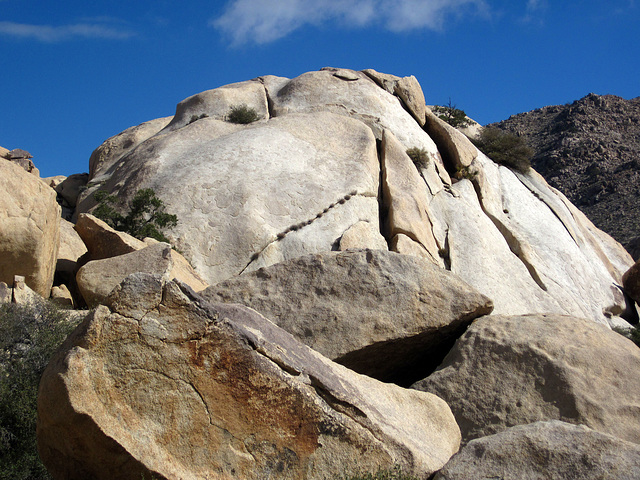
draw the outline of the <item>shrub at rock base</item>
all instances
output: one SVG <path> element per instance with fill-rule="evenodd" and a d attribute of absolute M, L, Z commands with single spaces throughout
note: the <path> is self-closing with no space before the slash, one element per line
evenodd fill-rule
<path fill-rule="evenodd" d="M 25 480 L 50 478 L 39 458 L 36 445 L 36 402 L 39 379 L 50 358 L 73 327 L 67 320 L 63 312 L 50 303 L 44 303 L 36 306 L 9 304 L 0 305 L 0 479 Z"/>

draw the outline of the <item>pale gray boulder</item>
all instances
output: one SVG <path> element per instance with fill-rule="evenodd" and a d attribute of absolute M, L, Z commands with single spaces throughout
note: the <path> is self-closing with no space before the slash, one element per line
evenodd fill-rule
<path fill-rule="evenodd" d="M 232 108 L 243 105 L 255 111 L 258 119 L 265 120 L 269 118 L 269 112 L 265 88 L 259 79 L 227 85 L 193 95 L 180 102 L 177 106 L 175 115 L 164 131 L 176 130 L 207 117 L 219 120 L 226 120 Z"/>
<path fill-rule="evenodd" d="M 207 478 L 234 478 L 251 480 L 304 478 L 311 480 L 339 477 L 349 469 L 359 467 L 371 471 L 397 464 L 408 473 L 425 478 L 441 468 L 459 448 L 460 432 L 447 405 L 436 396 L 383 383 L 355 373 L 324 358 L 248 307 L 210 304 L 183 285 L 173 282 L 163 285 L 160 277 L 137 274 L 126 279 L 102 306 L 89 315 L 60 349 L 43 374 L 38 397 L 38 447 L 40 456 L 54 478 L 76 479 L 179 478 L 187 480 Z"/>
<path fill-rule="evenodd" d="M 436 474 L 434 480 L 500 479 L 505 480 L 634 480 L 640 478 L 640 446 L 609 435 L 594 431 L 584 426 L 573 425 L 558 421 L 547 421 L 512 427 L 500 433 L 471 441 L 456 454 L 441 471 Z"/>
<path fill-rule="evenodd" d="M 168 125 L 173 117 L 164 117 L 145 122 L 139 125 L 131 127 L 124 131 L 108 139 L 92 152 L 89 162 L 89 181 L 104 176 L 116 162 L 143 142 L 156 134 Z"/>
<path fill-rule="evenodd" d="M 406 254 L 427 257 L 443 268 L 449 269 L 495 302 L 496 314 L 555 313 L 584 317 L 612 326 L 623 326 L 636 315 L 621 293 L 621 276 L 634 263 L 622 247 L 595 227 L 533 171 L 521 175 L 494 163 L 455 132 L 443 127 L 449 142 L 439 140 L 441 151 L 401 101 L 401 78 L 378 73 L 329 68 L 291 78 L 268 76 L 198 94 L 182 102 L 172 126 L 156 133 L 119 157 L 110 157 L 109 167 L 100 171 L 100 188 L 127 201 L 141 188 L 153 188 L 169 212 L 177 215 L 180 223 L 167 236 L 210 284 L 307 254 L 339 249 L 347 231 L 357 224 L 372 226 L 370 241 L 361 237 L 358 247 L 378 247 L 381 234 L 390 248 Z M 248 126 L 222 121 L 230 104 L 241 100 L 259 110 L 262 119 Z M 405 154 L 408 148 L 426 149 L 428 160 L 424 165 L 413 165 Z M 455 181 L 456 168 L 466 165 L 470 179 Z M 457 151 L 458 161 L 444 151 Z M 417 112 L 418 99 L 409 110 Z"/>
<path fill-rule="evenodd" d="M 640 350 L 633 342 L 605 326 L 589 320 L 559 315 L 492 316 L 475 320 L 434 373 L 412 387 L 436 394 L 449 403 L 460 426 L 464 441 L 500 432 L 511 426 L 546 420 L 556 420 L 586 425 L 594 430 L 640 444 Z"/>
<path fill-rule="evenodd" d="M 123 159 L 106 186 L 107 190 L 117 192 L 126 202 L 141 188 L 153 188 L 170 213 L 177 215 L 179 224 L 167 235 L 208 283 L 214 283 L 252 269 L 299 255 L 331 250 L 346 230 L 358 221 L 379 222 L 378 194 L 379 170 L 375 139 L 370 129 L 357 120 L 326 112 L 312 114 L 294 114 L 248 125 L 237 125 L 207 117 L 180 129 L 151 138 Z"/>
<path fill-rule="evenodd" d="M 380 250 L 349 250 L 345 252 L 328 252 L 298 258 L 231 279 L 210 287 L 201 294 L 212 302 L 240 303 L 251 307 L 318 352 L 356 371 L 386 381 L 409 384 L 437 365 L 444 355 L 442 349 L 458 336 L 473 319 L 492 312 L 492 301 L 467 285 L 454 275 L 424 259 Z"/>

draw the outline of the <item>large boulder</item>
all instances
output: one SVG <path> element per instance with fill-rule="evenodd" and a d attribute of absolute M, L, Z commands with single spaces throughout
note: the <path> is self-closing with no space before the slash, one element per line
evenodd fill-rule
<path fill-rule="evenodd" d="M 325 112 L 311 114 L 293 114 L 245 126 L 233 124 L 212 118 L 203 118 L 182 128 L 152 138 L 125 157 L 105 186 L 108 191 L 116 191 L 125 200 L 131 198 L 139 188 L 153 188 L 170 213 L 177 215 L 178 223 L 169 236 L 201 275 L 211 284 L 247 271 L 305 254 L 329 250 L 352 225 L 361 221 L 377 224 L 379 220 L 378 194 L 379 170 L 375 140 L 370 129 L 357 120 Z"/>
<path fill-rule="evenodd" d="M 77 285 L 84 300 L 91 308 L 103 302 L 115 287 L 121 283 L 126 277 L 133 273 L 141 272 L 160 275 L 169 280 L 176 278 L 197 291 L 203 290 L 208 286 L 190 266 L 182 256 L 171 248 L 169 244 L 159 242 L 130 253 L 114 257 L 91 261 L 80 268 L 76 276 Z"/>
<path fill-rule="evenodd" d="M 624 441 L 613 436 L 596 432 L 584 426 L 577 426 L 558 421 L 548 421 L 513 427 L 500 433 L 471 441 L 454 456 L 441 471 L 437 473 L 434 480 L 458 480 L 481 479 L 520 480 L 549 479 L 578 480 L 636 480 L 640 474 L 640 445 Z"/>
<path fill-rule="evenodd" d="M 90 260 L 98 260 L 126 254 L 139 250 L 147 246 L 144 242 L 124 232 L 117 231 L 111 227 L 102 220 L 90 214 L 80 214 L 74 228 L 86 246 Z"/>
<path fill-rule="evenodd" d="M 59 241 L 60 208 L 56 201 L 56 193 L 37 177 L 28 173 L 20 167 L 4 159 L 0 159 L 0 190 L 3 194 L 0 198 L 0 280 L 11 285 L 16 274 L 26 277 L 26 284 L 41 296 L 48 298 L 52 287 L 56 265 Z"/>
<path fill-rule="evenodd" d="M 381 248 L 381 235 L 391 251 L 425 257 L 451 271 L 494 301 L 496 314 L 555 313 L 583 317 L 612 326 L 624 326 L 636 316 L 620 288 L 622 275 L 634 262 L 618 243 L 598 230 L 532 170 L 523 175 L 496 164 L 472 146 L 462 134 L 434 120 L 438 128 L 430 130 L 434 138 L 422 128 L 419 86 L 410 76 L 404 79 L 375 72 L 329 68 L 291 78 L 268 76 L 203 92 L 181 102 L 171 124 L 118 157 L 116 150 L 85 194 L 87 199 L 98 187 L 129 202 L 140 188 L 152 188 L 179 222 L 168 237 L 211 285 L 243 273 L 308 254 L 348 248 Z M 255 109 L 261 119 L 249 125 L 237 125 L 224 120 L 231 104 L 244 103 Z M 426 161 L 414 166 L 405 152 L 414 148 L 424 151 Z M 449 174 L 466 165 L 465 179 L 455 182 Z M 93 204 L 80 202 L 79 211 L 87 211 Z"/>
<path fill-rule="evenodd" d="M 231 279 L 208 288 L 201 295 L 213 302 L 241 303 L 256 310 L 318 352 L 354 370 L 385 381 L 409 384 L 425 375 L 427 370 L 435 368 L 444 355 L 442 348 L 449 338 L 456 338 L 474 318 L 492 312 L 491 301 L 466 284 L 454 275 L 424 259 L 381 250 L 350 250 L 345 252 L 330 252 L 297 258 Z"/>
<path fill-rule="evenodd" d="M 476 320 L 458 341 L 436 372 L 413 386 L 418 389 L 435 393 L 448 402 L 460 426 L 465 441 L 499 432 L 511 426 L 554 419 L 576 424 L 584 424 L 597 431 L 613 435 L 630 442 L 640 443 L 640 349 L 628 339 L 604 326 L 588 320 L 558 315 L 527 315 L 523 316 L 488 316 Z"/>
<path fill-rule="evenodd" d="M 175 281 L 164 285 L 159 277 L 139 274 L 130 277 L 80 325 L 52 360 L 42 377 L 38 398 L 38 444 L 40 456 L 54 478 L 77 479 L 173 478 L 310 479 L 334 478 L 357 466 L 371 470 L 396 464 L 409 473 L 425 478 L 443 466 L 459 447 L 459 430 L 447 405 L 434 395 L 405 389 L 362 376 L 332 362 L 307 347 L 251 309 L 235 305 L 212 305 Z"/>

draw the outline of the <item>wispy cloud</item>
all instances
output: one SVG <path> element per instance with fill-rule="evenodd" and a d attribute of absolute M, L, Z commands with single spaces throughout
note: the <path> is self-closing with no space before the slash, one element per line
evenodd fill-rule
<path fill-rule="evenodd" d="M 0 35 L 24 39 L 31 39 L 43 42 L 51 43 L 75 39 L 76 38 L 85 38 L 115 40 L 121 40 L 131 38 L 135 33 L 125 29 L 101 23 L 87 23 L 89 22 L 58 26 L 46 25 L 38 25 L 0 21 Z"/>
<path fill-rule="evenodd" d="M 528 0 L 526 6 L 526 10 L 525 14 L 521 19 L 526 23 L 536 23 L 543 24 L 543 14 L 547 8 L 547 4 L 546 0 Z"/>
<path fill-rule="evenodd" d="M 229 37 L 234 45 L 249 43 L 267 43 L 283 37 L 305 25 L 318 25 L 328 21 L 335 21 L 346 26 L 361 27 L 372 25 L 380 25 L 389 30 L 397 32 L 427 28 L 437 30 L 442 28 L 448 16 L 465 14 L 470 10 L 475 13 L 488 11 L 485 0 L 293 0 L 231 0 L 223 14 L 219 17 L 211 20 L 210 24 Z"/>

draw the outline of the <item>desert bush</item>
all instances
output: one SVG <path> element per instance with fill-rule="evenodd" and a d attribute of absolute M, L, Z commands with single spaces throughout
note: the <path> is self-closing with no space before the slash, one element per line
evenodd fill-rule
<path fill-rule="evenodd" d="M 456 108 L 456 106 L 451 104 L 451 99 L 449 99 L 448 105 L 442 106 L 437 105 L 433 107 L 433 112 L 442 120 L 448 123 L 454 127 L 463 127 L 471 125 L 471 123 L 463 110 Z"/>
<path fill-rule="evenodd" d="M 255 109 L 247 106 L 245 103 L 241 105 L 232 106 L 227 116 L 227 120 L 232 123 L 241 124 L 249 124 L 258 120 L 259 117 Z"/>
<path fill-rule="evenodd" d="M 472 180 L 476 178 L 478 173 L 474 170 L 473 170 L 468 166 L 464 166 L 466 167 L 460 167 L 456 170 L 455 177 L 459 179 L 465 179 Z"/>
<path fill-rule="evenodd" d="M 122 208 L 116 195 L 110 195 L 104 191 L 99 191 L 94 194 L 94 198 L 98 202 L 98 206 L 92 213 L 113 228 L 127 233 L 139 239 L 150 237 L 163 242 L 169 241 L 162 231 L 176 226 L 178 221 L 176 215 L 166 213 L 164 203 L 156 195 L 152 188 L 138 190 L 128 206 L 128 210 L 126 214 L 119 213 Z"/>
<path fill-rule="evenodd" d="M 406 150 L 407 155 L 409 156 L 415 165 L 419 168 L 426 168 L 429 164 L 429 155 L 427 150 L 423 148 L 413 147 Z"/>
<path fill-rule="evenodd" d="M 527 172 L 531 167 L 531 161 L 534 151 L 528 146 L 523 138 L 497 128 L 491 127 L 485 127 L 481 132 L 478 138 L 471 141 L 487 156 L 497 163 L 506 166 L 523 173 Z"/>
<path fill-rule="evenodd" d="M 46 479 L 51 478 L 39 459 L 36 442 L 37 394 L 40 378 L 50 358 L 74 327 L 73 323 L 69 322 L 63 311 L 51 303 L 44 302 L 40 305 L 27 306 L 12 304 L 0 305 L 0 479 L 24 480 L 29 479 Z"/>

